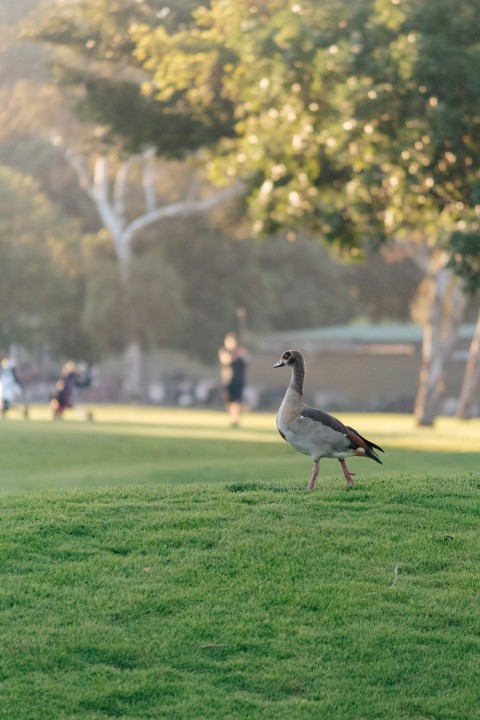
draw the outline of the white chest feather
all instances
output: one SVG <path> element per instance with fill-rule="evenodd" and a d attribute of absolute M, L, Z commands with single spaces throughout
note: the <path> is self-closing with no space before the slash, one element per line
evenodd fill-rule
<path fill-rule="evenodd" d="M 276 416 L 277 426 L 281 434 L 285 437 L 291 424 L 299 417 L 303 408 L 303 402 L 301 397 L 297 391 L 290 387 L 289 387 Z"/>

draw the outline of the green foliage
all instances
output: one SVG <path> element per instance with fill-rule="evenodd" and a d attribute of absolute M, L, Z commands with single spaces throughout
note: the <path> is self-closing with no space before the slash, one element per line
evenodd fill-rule
<path fill-rule="evenodd" d="M 151 257 L 147 255 L 138 257 L 132 262 L 131 273 L 131 302 L 135 309 L 136 325 L 145 347 L 151 347 L 174 346 L 176 337 L 182 332 L 189 315 L 184 299 L 184 282 L 174 268 L 164 261 L 153 263 Z"/>
<path fill-rule="evenodd" d="M 85 300 L 82 312 L 82 323 L 85 330 L 91 338 L 99 354 L 111 352 L 120 352 L 123 346 L 124 339 L 123 334 L 123 325 L 121 316 L 122 310 L 122 297 L 118 267 L 114 259 L 103 258 L 96 261 L 87 274 L 85 284 Z"/>
<path fill-rule="evenodd" d="M 66 47 L 76 55 L 78 61 L 73 63 L 63 54 L 54 55 L 53 63 L 56 81 L 65 88 L 73 88 L 72 105 L 81 119 L 102 123 L 104 127 L 103 142 L 114 143 L 120 134 L 125 140 L 125 149 L 136 153 L 146 145 L 154 145 L 163 156 L 176 157 L 218 141 L 219 137 L 232 134 L 231 112 L 226 106 L 221 118 L 213 108 L 204 111 L 202 118 L 192 117 L 189 109 L 178 106 L 175 98 L 166 102 L 154 102 L 147 92 L 142 94 L 138 78 L 148 79 L 144 72 L 135 68 L 138 64 L 133 57 L 136 46 L 133 36 L 141 26 L 151 30 L 176 29 L 191 19 L 192 10 L 199 4 L 196 0 L 185 0 L 169 7 L 158 1 L 133 3 L 129 0 L 83 0 L 73 3 L 49 3 L 23 24 L 22 38 L 47 43 L 52 46 Z"/>
<path fill-rule="evenodd" d="M 432 458 L 451 457 L 457 464 L 457 472 L 392 472 L 392 466 L 364 474 L 355 490 L 348 492 L 338 477 L 323 480 L 316 493 L 306 494 L 296 456 L 280 440 L 264 443 L 267 416 L 254 441 L 221 427 L 222 415 L 203 414 L 208 428 L 230 435 L 230 441 L 191 440 L 193 430 L 203 431 L 199 415 L 175 412 L 163 417 L 163 432 L 179 429 L 179 438 L 151 436 L 162 431 L 156 411 L 143 408 L 143 425 L 136 409 L 119 408 L 106 426 L 74 422 L 58 424 L 6 422 L 0 443 L 9 475 L 30 477 L 35 487 L 29 492 L 2 493 L 3 520 L 0 528 L 1 576 L 0 698 L 4 720 L 32 720 L 67 717 L 90 720 L 113 716 L 134 720 L 140 718 L 314 720 L 322 716 L 334 720 L 436 717 L 475 720 L 480 700 L 478 684 L 480 614 L 475 592 L 480 543 L 478 534 L 480 478 L 461 453 L 435 449 L 435 432 L 430 431 Z M 409 419 L 376 418 L 388 435 L 396 422 L 408 433 Z M 79 489 L 82 484 L 104 485 L 106 480 L 129 483 L 130 487 Z M 464 425 L 451 423 L 455 440 L 462 442 Z M 296 466 L 280 464 L 293 455 Z M 39 490 L 40 483 L 60 489 Z M 150 485 L 131 487 L 141 479 Z"/>
<path fill-rule="evenodd" d="M 289 241 L 284 237 L 271 238 L 260 243 L 254 239 L 233 240 L 228 236 L 199 225 L 192 231 L 191 223 L 177 221 L 164 225 L 165 240 L 160 244 L 156 236 L 137 243 L 135 263 L 141 263 L 153 277 L 157 272 L 171 274 L 172 289 L 177 298 L 165 291 L 169 286 L 168 278 L 154 277 L 151 283 L 139 282 L 143 299 L 135 304 L 139 327 L 145 339 L 154 327 L 163 327 L 163 335 L 157 335 L 158 342 L 186 350 L 190 354 L 209 362 L 216 360 L 216 354 L 226 332 L 236 327 L 236 308 L 246 307 L 248 328 L 256 332 L 344 323 L 352 318 L 369 314 L 377 319 L 408 319 L 410 299 L 419 281 L 418 271 L 407 265 L 389 265 L 377 254 L 368 255 L 365 266 L 344 264 L 333 258 L 325 248 L 304 238 Z M 102 310 L 96 310 L 102 290 L 101 278 L 103 271 L 95 261 L 92 266 L 92 278 L 98 273 L 98 292 L 91 298 L 91 310 L 101 318 Z M 106 324 L 113 328 L 119 324 L 108 319 L 111 310 L 118 313 L 118 303 L 115 299 L 105 316 Z M 395 294 L 388 293 L 391 283 L 397 281 L 399 272 L 403 279 Z M 163 310 L 170 314 L 170 320 L 160 320 Z M 150 313 L 150 319 L 141 320 Z"/>
<path fill-rule="evenodd" d="M 455 33 L 447 21 L 448 3 L 416 2 L 403 6 L 365 1 L 357 3 L 339 2 L 332 11 L 312 2 L 300 4 L 297 13 L 267 1 L 260 5 L 261 10 L 248 20 L 248 5 L 238 4 L 236 22 L 229 26 L 224 19 L 233 3 L 214 3 L 207 15 L 208 31 L 237 52 L 233 81 L 225 70 L 224 87 L 236 104 L 238 138 L 218 168 L 255 178 L 254 209 L 260 224 L 300 222 L 318 226 L 326 236 L 346 242 L 354 240 L 353 229 L 363 235 L 381 235 L 419 226 L 437 235 L 434 223 L 452 224 L 475 201 L 471 194 L 472 179 L 478 176 L 480 164 L 476 111 L 480 94 L 475 69 L 478 63 L 478 8 L 474 19 L 472 5 L 456 14 Z M 244 23 L 246 39 L 237 31 Z"/>
<path fill-rule="evenodd" d="M 256 252 L 249 242 L 235 241 L 219 234 L 210 234 L 200 227 L 194 234 L 185 224 L 175 236 L 167 237 L 164 249 L 166 259 L 183 280 L 184 303 L 190 309 L 182 332 L 175 340 L 179 346 L 195 356 L 210 361 L 216 361 L 218 348 L 222 344 L 224 335 L 236 325 L 236 308 L 240 306 L 247 308 L 250 327 L 259 329 L 266 321 L 266 311 L 262 301 L 264 284 L 261 270 L 256 261 Z"/>
<path fill-rule="evenodd" d="M 83 53 L 98 60 L 114 61 L 127 59 L 134 47 L 130 37 L 131 29 L 141 23 L 151 27 L 164 26 L 172 30 L 191 20 L 192 12 L 200 3 L 196 0 L 178 0 L 170 7 L 166 7 L 161 0 L 136 0 L 135 5 L 129 0 L 79 0 L 67 3 L 47 0 L 31 16 L 24 24 L 23 31 L 24 35 L 37 39 L 43 39 L 54 45 L 70 45 L 77 53 Z M 34 0 L 30 0 L 30 6 L 39 5 Z"/>
<path fill-rule="evenodd" d="M 348 272 L 330 258 L 326 250 L 305 240 L 288 241 L 284 238 L 271 239 L 260 244 L 252 240 L 232 241 L 228 236 L 214 235 L 200 229 L 193 236 L 189 229 L 177 228 L 177 234 L 165 242 L 165 257 L 183 279 L 185 304 L 190 310 L 179 344 L 190 353 L 210 361 L 215 359 L 217 349 L 222 343 L 225 333 L 236 326 L 236 307 L 244 307 L 247 311 L 247 323 L 250 330 L 261 331 L 267 328 L 278 329 L 340 323 L 351 317 L 351 291 L 341 280 Z"/>
<path fill-rule="evenodd" d="M 0 259 L 2 270 L 2 282 L 0 286 L 0 346 L 6 349 L 12 342 L 20 342 L 33 348 L 40 338 L 49 340 L 55 350 L 68 353 L 86 348 L 85 338 L 78 331 L 82 288 L 79 280 L 81 256 L 80 236 L 75 226 L 61 217 L 42 193 L 33 179 L 0 165 L 0 204 L 2 219 L 0 230 Z"/>
<path fill-rule="evenodd" d="M 165 262 L 161 252 L 155 255 L 139 254 L 131 259 L 128 284 L 120 283 L 118 264 L 113 256 L 109 235 L 105 233 L 91 238 L 88 247 L 88 261 L 86 272 L 85 304 L 83 311 L 83 325 L 100 353 L 120 352 L 130 338 L 134 337 L 142 342 L 143 347 L 157 347 L 167 344 L 172 345 L 184 326 L 187 313 L 182 292 L 183 283 L 173 267 Z"/>
<path fill-rule="evenodd" d="M 305 239 L 289 241 L 284 238 L 276 238 L 263 243 L 258 250 L 258 262 L 261 269 L 264 287 L 262 302 L 268 312 L 268 325 L 276 330 L 347 323 L 352 314 L 350 303 L 353 299 L 353 287 L 348 287 L 348 270 L 344 266 L 332 259 L 327 250 Z"/>
<path fill-rule="evenodd" d="M 86 93 L 74 106 L 79 118 L 90 122 L 94 119 L 108 129 L 104 135 L 104 142 L 114 142 L 119 135 L 125 138 L 124 149 L 128 152 L 139 152 L 146 146 L 154 146 L 159 154 L 166 158 L 179 157 L 218 140 L 221 135 L 229 132 L 225 123 L 212 131 L 212 122 L 207 116 L 202 124 L 188 113 L 175 113 L 149 96 L 142 93 L 137 84 L 126 82 L 117 82 L 93 76 L 85 79 L 78 73 L 69 73 L 70 82 L 82 82 Z M 104 101 L 108 95 L 108 104 Z"/>
<path fill-rule="evenodd" d="M 198 2 L 186 0 L 168 8 L 161 2 L 81 0 L 73 3 L 53 2 L 29 37 L 72 50 L 75 56 L 61 53 L 59 82 L 72 83 L 79 115 L 109 128 L 103 138 L 112 143 L 120 134 L 131 151 L 153 142 L 161 155 L 176 156 L 207 145 L 211 152 L 200 156 L 216 181 L 242 179 L 248 188 L 248 199 L 255 230 L 266 235 L 283 228 L 308 227 L 318 237 L 350 247 L 368 239 L 379 243 L 388 236 L 404 233 L 418 241 L 444 242 L 456 227 L 472 226 L 480 195 L 480 139 L 477 112 L 480 90 L 477 77 L 480 0 L 474 0 L 453 13 L 447 0 L 395 3 L 385 0 L 341 0 L 328 4 L 311 1 L 287 5 L 279 0 Z M 388 289 L 393 276 L 382 267 L 376 278 L 374 265 L 356 274 L 334 266 L 313 249 L 266 245 L 255 253 L 248 244 L 227 250 L 221 239 L 178 241 L 172 237 L 165 252 L 147 251 L 162 269 L 149 294 L 141 281 L 138 285 L 137 317 L 144 342 L 172 342 L 211 360 L 224 332 L 232 327 L 238 305 L 246 306 L 252 329 L 322 324 L 368 313 L 374 318 L 403 316 L 409 301 L 398 305 Z M 83 318 L 100 348 L 118 348 L 120 299 L 109 261 L 87 280 L 88 303 Z M 472 254 L 462 258 L 458 243 L 451 262 L 471 282 Z M 139 276 L 154 272 L 138 253 Z M 169 319 L 155 321 L 155 306 L 165 309 Z M 371 288 L 381 289 L 386 302 L 377 302 Z M 112 290 L 112 301 L 101 308 L 108 288 Z M 183 319 L 186 305 L 191 317 Z M 168 295 L 158 300 L 163 287 Z"/>
<path fill-rule="evenodd" d="M 452 253 L 450 261 L 450 267 L 465 280 L 466 287 L 473 295 L 480 287 L 480 232 L 465 232 L 455 231 L 451 236 L 449 245 Z"/>
<path fill-rule="evenodd" d="M 477 206 L 480 183 L 480 131 L 477 119 L 480 90 L 477 69 L 479 61 L 480 0 L 474 0 L 457 8 L 453 18 L 449 0 L 395 3 L 385 0 L 343 0 L 327 5 L 310 0 L 294 5 L 274 0 L 260 0 L 254 4 L 236 0 L 214 1 L 206 6 L 190 1 L 164 9 L 163 4 L 116 2 L 113 8 L 103 0 L 84 0 L 72 4 L 52 5 L 53 11 L 36 35 L 73 48 L 80 56 L 142 67 L 146 74 L 142 85 L 143 101 L 133 85 L 119 83 L 111 74 L 82 71 L 86 90 L 84 107 L 129 139 L 133 148 L 146 140 L 155 142 L 161 153 L 171 154 L 202 145 L 212 145 L 210 169 L 216 181 L 239 177 L 247 184 L 249 204 L 257 233 L 271 234 L 282 228 L 307 226 L 329 241 L 351 247 L 362 240 L 412 232 L 418 228 L 431 237 L 449 236 L 457 221 L 463 219 Z M 140 111 L 135 119 L 127 109 L 133 97 Z M 102 101 L 107 94 L 113 99 L 111 104 Z"/>
<path fill-rule="evenodd" d="M 372 249 L 365 253 L 362 263 L 351 264 L 343 268 L 345 276 L 341 280 L 349 289 L 352 295 L 352 301 L 355 315 L 367 317 L 374 321 L 388 322 L 395 318 L 403 322 L 411 322 L 411 308 L 423 275 L 420 269 L 410 260 L 391 262 L 387 262 L 378 251 Z"/>
<path fill-rule="evenodd" d="M 31 176 L 35 179 L 42 191 L 62 215 L 74 219 L 85 232 L 94 232 L 98 230 L 99 220 L 94 208 L 84 192 L 79 192 L 78 181 L 71 168 L 66 164 L 63 156 L 48 142 L 39 137 L 20 134 L 12 137 L 0 145 L 0 162 L 23 174 Z"/>
<path fill-rule="evenodd" d="M 108 234 L 93 235 L 86 246 L 85 279 L 85 303 L 83 309 L 83 326 L 99 353 L 121 350 L 126 334 L 135 336 L 146 347 L 165 346 L 181 349 L 207 362 L 217 361 L 217 352 L 226 332 L 237 326 L 236 309 L 243 306 L 247 311 L 247 328 L 255 332 L 335 324 L 368 314 L 378 319 L 408 319 L 409 301 L 419 280 L 417 273 L 407 266 L 401 268 L 403 280 L 395 294 L 388 293 L 391 283 L 398 280 L 399 267 L 387 264 L 377 255 L 368 256 L 365 266 L 343 264 L 333 259 L 325 248 L 300 237 L 292 242 L 281 236 L 261 243 L 252 239 L 236 240 L 198 224 L 192 233 L 192 223 L 179 220 L 163 225 L 164 239 L 160 244 L 155 233 L 136 242 L 127 297 L 122 291 L 116 262 Z M 121 314 L 129 316 L 126 329 Z"/>
<path fill-rule="evenodd" d="M 122 31 L 129 18 L 129 5 L 133 10 L 131 3 L 120 0 L 92 0 L 88 3 L 76 2 L 66 4 L 51 2 L 40 8 L 32 15 L 32 19 L 25 24 L 23 32 L 27 36 L 36 39 L 40 38 L 55 45 L 69 45 L 79 53 L 84 53 L 91 57 L 103 58 L 107 54 L 112 60 L 132 51 L 132 46 L 127 35 Z M 146 4 L 137 4 L 141 15 Z"/>
<path fill-rule="evenodd" d="M 458 215 L 458 203 L 471 206 L 470 186 L 479 166 L 477 129 L 474 121 L 480 90 L 476 81 L 478 12 L 470 5 L 456 13 L 454 28 L 445 19 L 451 15 L 448 3 L 415 2 L 406 8 L 366 0 L 353 4 L 344 0 L 331 9 L 308 1 L 293 8 L 265 0 L 259 3 L 217 2 L 194 13 L 193 22 L 171 33 L 161 24 L 142 21 L 133 27 L 134 53 L 152 77 L 151 91 L 163 103 L 172 103 L 172 109 L 181 114 L 185 107 L 199 123 L 206 113 L 219 124 L 233 113 L 236 137 L 221 143 L 218 173 L 236 174 L 253 181 L 252 204 L 258 227 L 270 232 L 281 226 L 302 223 L 321 229 L 326 237 L 353 243 L 357 231 L 381 233 L 414 223 L 447 210 L 450 216 Z"/>

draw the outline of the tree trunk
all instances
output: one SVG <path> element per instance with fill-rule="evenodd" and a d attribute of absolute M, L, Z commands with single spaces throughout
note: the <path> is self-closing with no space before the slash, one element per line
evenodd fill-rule
<path fill-rule="evenodd" d="M 143 353 L 140 343 L 136 340 L 131 340 L 124 351 L 123 358 L 123 393 L 127 400 L 143 400 Z"/>
<path fill-rule="evenodd" d="M 469 419 L 473 417 L 477 397 L 480 390 L 480 312 L 479 314 L 473 338 L 470 346 L 468 358 L 456 412 L 456 417 L 462 419 Z"/>
<path fill-rule="evenodd" d="M 444 267 L 433 273 L 434 291 L 429 313 L 429 321 L 424 330 L 422 350 L 422 361 L 419 382 L 419 389 L 416 401 L 414 413 L 418 424 L 422 426 L 432 426 L 439 412 L 445 389 L 445 371 L 458 338 L 459 330 L 467 303 L 461 280 L 454 276 L 451 270 Z"/>
<path fill-rule="evenodd" d="M 132 260 L 130 245 L 123 245 L 123 255 L 118 255 L 121 286 L 121 307 L 123 342 L 122 366 L 122 395 L 126 401 L 142 401 L 144 397 L 144 361 L 142 344 L 139 339 L 138 320 L 135 306 L 133 301 L 132 292 L 131 264 Z"/>

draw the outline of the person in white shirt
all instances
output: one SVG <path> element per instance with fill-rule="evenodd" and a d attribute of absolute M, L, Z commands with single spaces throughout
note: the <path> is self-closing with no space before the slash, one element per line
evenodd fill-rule
<path fill-rule="evenodd" d="M 0 391 L 1 409 L 2 417 L 6 417 L 7 412 L 16 403 L 21 400 L 24 390 L 23 386 L 17 375 L 14 361 L 7 357 L 2 360 L 0 372 Z"/>

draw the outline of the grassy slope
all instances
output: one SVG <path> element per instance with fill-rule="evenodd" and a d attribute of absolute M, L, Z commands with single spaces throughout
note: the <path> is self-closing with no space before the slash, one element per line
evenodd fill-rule
<path fill-rule="evenodd" d="M 363 718 L 474 720 L 480 706 L 480 620 L 478 566 L 480 559 L 480 475 L 478 471 L 478 424 L 460 426 L 445 420 L 435 432 L 415 433 L 407 418 L 349 418 L 351 423 L 388 448 L 385 466 L 354 460 L 359 482 L 356 490 L 347 493 L 335 462 L 326 463 L 317 493 L 304 493 L 310 463 L 275 438 L 270 428 L 271 417 L 251 416 L 237 435 L 228 429 L 221 414 L 126 412 L 124 418 L 106 417 L 93 424 L 4 423 L 1 430 L 2 473 L 6 487 L 46 485 L 44 490 L 2 493 L 0 588 L 1 597 L 0 702 L 2 720 L 144 718 L 176 720 L 297 719 L 359 720 Z M 121 483 L 114 488 L 53 489 L 63 485 Z M 423 456 L 429 456 L 430 474 L 411 472 Z M 413 443 L 418 446 L 413 456 L 406 448 Z"/>

